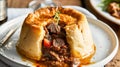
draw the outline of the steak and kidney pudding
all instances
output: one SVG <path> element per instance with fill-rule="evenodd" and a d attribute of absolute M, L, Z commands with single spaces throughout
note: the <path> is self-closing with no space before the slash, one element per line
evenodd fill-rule
<path fill-rule="evenodd" d="M 91 59 L 95 52 L 95 47 L 91 34 L 86 17 L 85 16 L 85 15 L 78 11 L 70 8 L 54 7 L 44 7 L 46 8 L 41 8 L 37 10 L 33 13 L 30 13 L 26 18 L 24 22 L 22 27 L 20 36 L 19 40 L 19 44 L 17 45 L 17 49 L 19 53 L 31 59 L 38 61 L 40 67 L 44 66 L 47 67 L 71 67 L 83 65 L 89 64 Z"/>

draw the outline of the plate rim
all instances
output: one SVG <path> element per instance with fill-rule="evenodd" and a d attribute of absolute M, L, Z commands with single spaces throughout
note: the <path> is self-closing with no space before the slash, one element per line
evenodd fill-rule
<path fill-rule="evenodd" d="M 112 18 L 113 19 L 110 18 L 106 15 L 104 15 L 105 12 L 101 10 L 97 9 L 100 7 L 96 8 L 96 7 L 93 3 L 93 1 L 96 1 L 94 0 L 89 0 L 89 2 L 95 11 L 107 19 L 111 21 L 116 24 L 120 25 L 120 20 L 110 15 Z M 100 0 L 100 1 L 101 1 L 102 0 Z M 108 14 L 109 14 L 109 13 L 108 12 Z M 115 21 L 116 20 L 118 21 Z"/>
<path fill-rule="evenodd" d="M 119 46 L 119 40 L 117 35 L 111 27 L 102 21 L 96 19 L 90 18 L 92 17 L 87 17 L 87 19 L 89 19 L 93 21 L 97 21 L 95 22 L 90 22 L 93 23 L 96 25 L 100 25 L 98 24 L 106 26 L 106 28 L 110 30 L 114 36 L 116 40 L 116 45 L 112 52 L 105 58 L 101 61 L 99 61 L 95 64 L 101 66 L 100 64 L 102 63 L 103 64 L 104 62 L 104 65 L 111 61 L 116 54 L 117 54 Z M 89 65 L 92 66 L 96 66 L 93 64 Z M 97 22 L 97 23 L 96 24 L 96 22 Z M 109 62 L 106 62 L 107 61 Z"/>

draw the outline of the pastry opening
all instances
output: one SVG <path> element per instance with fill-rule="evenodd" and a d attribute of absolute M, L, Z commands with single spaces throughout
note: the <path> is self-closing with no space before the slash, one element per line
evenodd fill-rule
<path fill-rule="evenodd" d="M 73 62 L 73 57 L 71 57 L 70 51 L 70 47 L 66 40 L 66 33 L 64 28 L 65 24 L 57 24 L 54 22 L 52 22 L 48 24 L 44 27 L 46 33 L 45 36 L 43 40 L 42 51 L 42 56 L 40 60 L 41 62 L 52 66 L 62 67 L 64 65 L 68 65 L 68 67 L 72 66 Z"/>

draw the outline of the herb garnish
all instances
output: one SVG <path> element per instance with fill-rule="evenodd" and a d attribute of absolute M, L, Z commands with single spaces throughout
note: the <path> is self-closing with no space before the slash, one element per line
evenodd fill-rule
<path fill-rule="evenodd" d="M 54 19 L 57 23 L 58 24 L 60 19 L 60 15 L 59 17 L 60 11 L 56 11 L 54 17 Z"/>

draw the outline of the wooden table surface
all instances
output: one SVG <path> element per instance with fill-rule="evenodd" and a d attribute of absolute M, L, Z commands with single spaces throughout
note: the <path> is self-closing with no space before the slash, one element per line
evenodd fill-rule
<path fill-rule="evenodd" d="M 94 14 L 98 19 L 103 21 L 112 27 L 120 39 L 120 31 L 119 28 L 120 30 L 119 25 L 115 24 L 112 22 L 106 19 L 96 12 L 92 7 L 89 2 L 89 0 L 84 0 L 85 1 L 84 4 L 82 2 L 83 0 L 59 0 L 62 4 L 63 5 L 73 5 L 80 6 L 84 7 Z M 27 8 L 29 3 L 31 0 L 23 0 L 25 1 L 21 0 L 7 0 L 8 2 L 8 7 L 11 8 Z M 106 63 L 105 67 L 120 67 L 120 50 L 119 48 L 117 55 L 112 59 L 114 60 L 111 60 L 107 65 Z"/>

